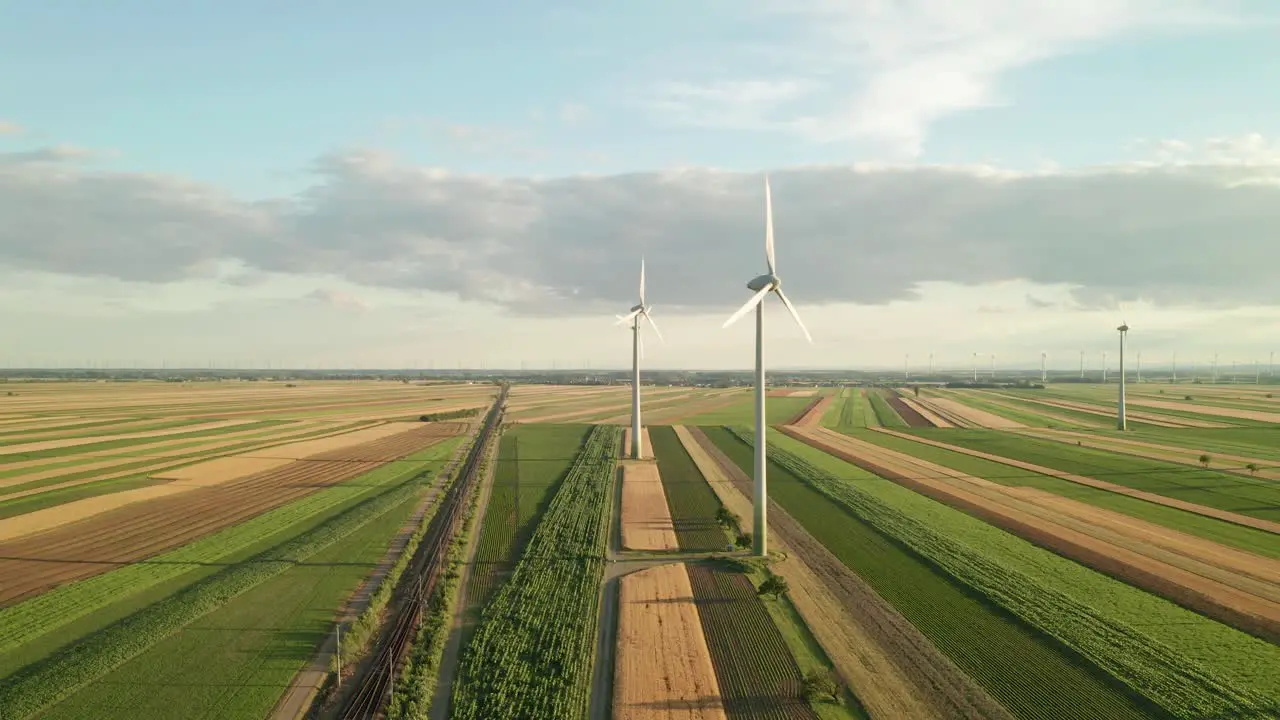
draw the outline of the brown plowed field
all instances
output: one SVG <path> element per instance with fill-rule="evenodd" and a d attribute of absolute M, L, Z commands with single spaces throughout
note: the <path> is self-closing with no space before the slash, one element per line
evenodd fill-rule
<path fill-rule="evenodd" d="M 621 519 L 622 547 L 632 550 L 679 550 L 677 538 L 657 465 L 652 462 L 632 461 L 623 463 Z"/>
<path fill-rule="evenodd" d="M 202 424 L 182 426 L 150 431 L 46 440 L 0 447 L 0 455 L 7 455 L 56 449 L 117 440 L 161 437 L 186 433 L 199 432 L 252 423 L 254 420 L 221 420 Z"/>
<path fill-rule="evenodd" d="M 1230 584 L 1184 568 L 1209 566 L 1203 558 L 1225 557 L 1227 548 L 1189 535 L 1179 538 L 1179 546 L 1198 548 L 1175 559 L 1176 553 L 1151 541 L 1156 533 L 1166 535 L 1172 531 L 1065 498 L 1023 488 L 1009 488 L 823 429 L 812 431 L 784 427 L 786 433 L 867 470 L 981 518 L 1034 543 L 1274 643 L 1280 638 L 1280 601 L 1275 600 L 1275 587 L 1266 582 L 1267 592 L 1255 596 L 1253 578 Z M 1269 561 L 1259 556 L 1250 576 L 1270 576 Z M 1230 561 L 1220 561 L 1217 568 L 1229 570 Z"/>
<path fill-rule="evenodd" d="M 788 557 L 770 568 L 788 580 L 790 599 L 840 675 L 874 718 L 898 720 L 969 718 L 1007 719 L 1011 716 L 885 600 L 774 501 L 769 504 L 769 526 L 774 550 Z M 696 428 L 677 427 L 676 432 L 725 506 L 743 518 L 751 517 L 751 479 Z"/>
<path fill-rule="evenodd" d="M 457 432 L 454 424 L 430 424 L 410 431 L 225 483 L 147 502 L 137 503 L 81 520 L 67 516 L 63 525 L 42 533 L 0 543 L 0 576 L 6 580 L 0 588 L 0 606 L 8 605 L 65 583 L 103 573 L 117 566 L 137 562 L 329 486 L 348 480 L 380 465 L 442 441 Z"/>
<path fill-rule="evenodd" d="M 670 564 L 632 573 L 621 578 L 612 718 L 616 720 L 722 720 L 726 717 L 712 661 L 703 632 L 688 575 L 684 564 Z"/>
<path fill-rule="evenodd" d="M 879 391 L 888 403 L 911 428 L 925 428 L 934 427 L 932 423 L 916 410 L 905 403 L 898 393 L 892 390 Z"/>

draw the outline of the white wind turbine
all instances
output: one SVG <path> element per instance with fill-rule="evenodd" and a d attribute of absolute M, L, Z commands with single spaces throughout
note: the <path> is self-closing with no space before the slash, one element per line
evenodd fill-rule
<path fill-rule="evenodd" d="M 1124 364 L 1125 360 L 1125 342 L 1129 328 L 1126 321 L 1122 321 L 1122 325 L 1117 328 L 1120 339 L 1119 371 L 1120 375 L 1119 380 L 1117 428 L 1122 431 L 1127 430 L 1126 415 L 1126 384 Z"/>
<path fill-rule="evenodd" d="M 755 430 L 753 508 L 753 553 L 758 556 L 767 555 L 767 508 L 766 457 L 767 437 L 766 432 L 763 315 L 764 300 L 769 293 L 775 292 L 811 344 L 812 339 L 795 308 L 781 289 L 781 281 L 776 270 L 770 184 L 765 176 L 765 249 L 768 272 L 751 280 L 746 286 L 756 293 L 721 326 L 727 327 L 755 308 L 756 315 L 755 362 Z"/>
<path fill-rule="evenodd" d="M 653 308 L 645 303 L 645 276 L 644 261 L 642 257 L 639 286 L 639 303 L 631 308 L 627 316 L 618 316 L 618 326 L 630 323 L 633 334 L 632 411 L 631 458 L 639 460 L 642 456 L 641 411 L 640 398 L 640 360 L 643 355 L 643 343 L 640 332 L 641 317 L 646 319 L 661 342 L 665 342 L 651 316 L 650 312 Z"/>

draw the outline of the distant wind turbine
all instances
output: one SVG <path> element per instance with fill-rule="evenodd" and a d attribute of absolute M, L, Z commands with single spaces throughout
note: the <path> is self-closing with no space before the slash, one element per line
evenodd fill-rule
<path fill-rule="evenodd" d="M 1041 380 L 1042 384 L 1047 383 L 1047 352 L 1043 351 L 1041 353 Z"/>
<path fill-rule="evenodd" d="M 1142 384 L 1142 351 L 1137 352 L 1136 359 L 1137 383 Z"/>
<path fill-rule="evenodd" d="M 640 385 L 640 359 L 643 354 L 643 344 L 640 332 L 641 318 L 647 321 L 661 342 L 665 342 L 650 314 L 653 307 L 645 304 L 645 276 L 644 259 L 642 258 L 640 271 L 639 290 L 639 303 L 631 308 L 627 316 L 618 316 L 618 326 L 630 323 L 633 334 L 632 405 L 631 458 L 641 460 L 642 452 Z"/>
<path fill-rule="evenodd" d="M 1080 354 L 1080 377 L 1082 381 L 1085 377 L 1085 351 L 1081 349 Z"/>
<path fill-rule="evenodd" d="M 974 352 L 972 355 L 973 359 L 973 382 L 977 384 L 978 378 L 978 353 Z"/>
<path fill-rule="evenodd" d="M 1107 379 L 1107 374 L 1108 368 L 1107 363 L 1108 355 L 1107 351 L 1102 351 L 1102 383 L 1106 385 Z"/>
<path fill-rule="evenodd" d="M 1175 384 L 1177 381 L 1177 352 L 1175 351 L 1172 358 L 1172 380 Z"/>
<path fill-rule="evenodd" d="M 1117 425 L 1118 429 L 1123 431 L 1127 429 L 1126 418 L 1125 374 L 1124 370 L 1125 350 L 1125 342 L 1129 327 L 1126 322 L 1122 322 L 1122 325 L 1117 328 L 1120 335 L 1119 380 L 1118 406 Z"/>
<path fill-rule="evenodd" d="M 909 353 L 904 355 L 904 380 L 909 380 Z"/>
<path fill-rule="evenodd" d="M 781 281 L 776 272 L 773 223 L 770 185 L 766 175 L 765 180 L 765 248 L 768 272 L 749 281 L 747 287 L 756 293 L 721 326 L 728 327 L 754 308 L 756 312 L 755 364 L 755 428 L 753 514 L 753 549 L 755 556 L 767 555 L 767 515 L 766 449 L 767 445 L 765 401 L 765 384 L 763 318 L 764 299 L 771 292 L 777 295 L 811 344 L 812 339 L 793 305 L 781 289 Z"/>
<path fill-rule="evenodd" d="M 928 358 L 928 373 L 930 377 L 933 375 L 933 361 L 934 355 L 931 351 Z"/>

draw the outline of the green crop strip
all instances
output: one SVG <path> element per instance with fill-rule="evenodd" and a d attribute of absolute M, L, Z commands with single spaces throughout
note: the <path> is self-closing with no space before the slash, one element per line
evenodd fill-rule
<path fill-rule="evenodd" d="M 118 439 L 91 443 L 0 455 L 0 464 L 47 458 L 59 457 L 124 448 L 134 445 L 179 439 L 200 438 L 240 432 L 279 425 L 285 422 L 278 420 L 263 420 L 237 425 L 225 426 L 203 430 L 159 436 Z"/>
<path fill-rule="evenodd" d="M 879 532 L 872 525 L 775 462 L 775 455 L 769 466 L 769 496 L 806 528 L 812 535 L 869 584 L 944 653 L 1016 717 L 1039 720 L 1165 717 L 1162 713 L 1096 667 L 956 579 L 892 537 Z M 708 437 L 741 468 L 749 472 L 753 461 L 753 449 L 724 428 L 702 428 Z M 965 519 L 971 518 L 865 473 L 856 482 L 870 490 L 878 482 L 906 496 L 928 502 Z"/>
<path fill-rule="evenodd" d="M 685 449 L 683 444 L 670 426 L 651 426 L 649 432 L 653 452 L 658 464 L 661 480 L 680 549 L 686 551 L 712 551 L 724 549 L 729 539 L 717 520 L 717 511 L 723 506 Z"/>
<path fill-rule="evenodd" d="M 453 694 L 452 716 L 461 720 L 488 720 L 499 718 L 585 719 L 588 707 L 598 615 L 599 587 L 603 572 L 609 513 L 621 437 L 620 427 L 596 425 L 549 506 L 512 575 L 484 611 L 476 633 L 463 656 Z"/>
<path fill-rule="evenodd" d="M 501 435 L 493 482 L 483 518 L 480 537 L 467 587 L 467 603 L 470 608 L 483 609 L 501 586 L 502 576 L 515 565 L 559 486 L 569 472 L 586 439 L 591 425 L 538 425 L 515 425 Z"/>
<path fill-rule="evenodd" d="M 978 542 L 956 539 L 949 526 L 915 512 L 908 514 L 784 447 L 780 441 L 769 444 L 779 464 L 887 535 L 891 536 L 977 592 L 1061 642 L 1179 718 L 1227 717 L 1265 718 L 1280 710 L 1280 678 L 1261 678 L 1239 674 L 1250 664 L 1275 667 L 1280 663 L 1279 648 L 1071 562 L 993 527 Z"/>

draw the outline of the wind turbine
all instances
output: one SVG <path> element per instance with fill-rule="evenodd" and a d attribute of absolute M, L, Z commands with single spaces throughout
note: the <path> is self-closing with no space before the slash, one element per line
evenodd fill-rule
<path fill-rule="evenodd" d="M 993 382 L 995 378 L 995 366 L 996 354 L 991 352 L 990 361 L 990 374 Z"/>
<path fill-rule="evenodd" d="M 765 175 L 765 251 L 768 272 L 749 281 L 746 286 L 756 293 L 721 326 L 727 327 L 755 308 L 756 315 L 755 362 L 755 432 L 753 506 L 753 550 L 755 555 L 763 557 L 767 554 L 767 508 L 766 457 L 767 437 L 766 432 L 763 315 L 764 299 L 771 292 L 777 295 L 811 344 L 812 339 L 795 308 L 781 289 L 781 281 L 776 272 L 770 181 Z"/>
<path fill-rule="evenodd" d="M 933 363 L 934 353 L 930 352 L 928 359 L 928 373 L 931 378 L 933 374 Z"/>
<path fill-rule="evenodd" d="M 904 380 L 909 381 L 909 353 L 904 355 Z"/>
<path fill-rule="evenodd" d="M 1108 371 L 1107 361 L 1108 353 L 1104 350 L 1102 353 L 1102 383 L 1106 385 L 1107 379 L 1107 369 Z"/>
<path fill-rule="evenodd" d="M 1126 322 L 1122 322 L 1122 325 L 1117 328 L 1120 335 L 1119 377 L 1119 384 L 1117 426 L 1119 430 L 1123 431 L 1127 429 L 1125 412 L 1126 408 L 1125 381 L 1124 363 L 1125 355 L 1125 341 L 1129 327 Z"/>
<path fill-rule="evenodd" d="M 978 354 L 979 353 L 975 352 L 972 354 L 973 358 L 973 382 L 977 384 L 978 378 Z"/>
<path fill-rule="evenodd" d="M 618 316 L 618 326 L 630 323 L 633 334 L 632 405 L 631 458 L 637 460 L 642 458 L 641 410 L 640 395 L 640 370 L 639 361 L 643 354 L 643 344 L 640 332 L 641 318 L 646 319 L 661 342 L 665 342 L 650 314 L 653 307 L 645 304 L 645 276 L 644 261 L 642 256 L 639 285 L 639 303 L 631 308 L 627 316 Z"/>
<path fill-rule="evenodd" d="M 1082 381 L 1085 377 L 1085 351 L 1081 349 L 1080 354 L 1080 377 Z"/>
<path fill-rule="evenodd" d="M 1177 383 L 1177 354 L 1176 350 L 1173 354 L 1172 363 L 1172 382 Z"/>
<path fill-rule="evenodd" d="M 1047 382 L 1047 352 L 1042 351 L 1041 356 L 1041 383 L 1044 384 Z"/>

